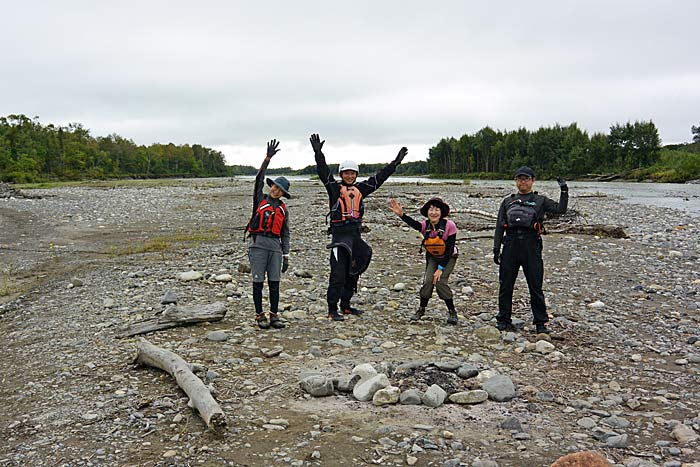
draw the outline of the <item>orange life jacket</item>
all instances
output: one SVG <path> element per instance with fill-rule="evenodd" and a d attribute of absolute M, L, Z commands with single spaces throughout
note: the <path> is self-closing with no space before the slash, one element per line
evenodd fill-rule
<path fill-rule="evenodd" d="M 446 244 L 441 235 L 436 235 L 438 236 L 424 238 L 423 242 L 423 246 L 428 253 L 435 257 L 441 257 L 445 255 Z"/>
<path fill-rule="evenodd" d="M 260 234 L 269 236 L 280 237 L 287 213 L 286 205 L 280 201 L 280 205 L 276 208 L 271 205 L 267 198 L 263 198 L 257 208 L 255 213 L 250 221 L 248 225 L 247 231 L 252 234 Z"/>
<path fill-rule="evenodd" d="M 341 185 L 339 197 L 329 214 L 332 223 L 360 222 L 363 214 L 364 208 L 362 201 L 362 194 L 358 188 L 354 186 Z"/>

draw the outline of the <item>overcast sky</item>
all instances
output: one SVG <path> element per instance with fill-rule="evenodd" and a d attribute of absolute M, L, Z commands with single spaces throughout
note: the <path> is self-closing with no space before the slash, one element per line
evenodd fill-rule
<path fill-rule="evenodd" d="M 53 124 L 82 123 L 95 137 L 115 133 L 140 143 L 198 143 L 224 151 L 229 163 L 259 165 L 268 139 L 278 138 L 282 149 L 271 165 L 299 167 L 314 163 L 307 136 L 320 132 L 329 163 L 349 158 L 362 162 L 389 162 L 403 144 L 409 148 L 408 160 L 427 159 L 427 150 L 443 137 L 472 133 L 487 125 L 497 129 L 529 128 L 575 122 L 590 132 L 607 132 L 611 123 L 653 119 L 665 144 L 691 140 L 690 126 L 700 124 L 700 1 L 515 1 L 493 2 L 445 1 L 121 1 L 117 2 L 0 0 L 0 115 L 19 113 Z"/>

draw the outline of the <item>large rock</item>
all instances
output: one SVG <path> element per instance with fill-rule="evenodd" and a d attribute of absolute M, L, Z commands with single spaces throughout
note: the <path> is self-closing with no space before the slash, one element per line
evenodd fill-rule
<path fill-rule="evenodd" d="M 472 365 L 465 364 L 461 366 L 457 369 L 457 375 L 461 378 L 466 379 L 474 377 L 478 375 L 479 371 L 477 367 Z"/>
<path fill-rule="evenodd" d="M 356 385 L 353 390 L 353 396 L 360 401 L 368 401 L 372 399 L 375 393 L 379 390 L 391 386 L 387 376 L 383 374 L 378 374 L 367 379 L 362 379 L 359 384 Z"/>
<path fill-rule="evenodd" d="M 422 403 L 427 406 L 435 408 L 441 406 L 444 402 L 447 396 L 446 391 L 436 384 L 433 384 L 425 393 L 422 398 Z"/>
<path fill-rule="evenodd" d="M 473 462 L 472 467 L 499 467 L 498 463 L 492 460 L 483 460 L 477 459 Z"/>
<path fill-rule="evenodd" d="M 361 364 L 354 367 L 351 372 L 352 375 L 359 375 L 362 381 L 363 380 L 370 378 L 378 374 L 377 370 L 369 363 L 364 363 L 366 364 Z"/>
<path fill-rule="evenodd" d="M 360 375 L 355 375 L 343 376 L 338 378 L 334 380 L 334 384 L 339 392 L 347 393 L 351 393 L 356 385 L 361 379 Z"/>
<path fill-rule="evenodd" d="M 501 334 L 499 330 L 494 327 L 490 326 L 485 326 L 477 329 L 474 333 L 476 337 L 486 342 L 499 342 L 501 339 Z"/>
<path fill-rule="evenodd" d="M 455 403 L 460 404 L 476 404 L 484 402 L 488 399 L 488 393 L 483 390 L 473 390 L 467 391 L 454 393 L 449 396 L 449 400 Z"/>
<path fill-rule="evenodd" d="M 422 392 L 416 389 L 410 389 L 403 391 L 400 395 L 400 403 L 404 405 L 418 405 L 422 404 L 422 396 L 423 396 Z"/>
<path fill-rule="evenodd" d="M 183 272 L 178 275 L 178 279 L 181 281 L 192 281 L 202 279 L 203 275 L 201 272 L 190 270 L 192 271 Z"/>
<path fill-rule="evenodd" d="M 400 394 L 400 389 L 394 386 L 390 386 L 379 390 L 375 393 L 372 399 L 374 405 L 379 406 L 392 404 L 396 404 L 399 400 Z"/>
<path fill-rule="evenodd" d="M 690 427 L 684 424 L 679 424 L 675 426 L 671 433 L 672 437 L 682 444 L 686 444 L 696 440 L 700 438 L 700 436 Z"/>
<path fill-rule="evenodd" d="M 555 346 L 549 342 L 545 340 L 539 340 L 535 345 L 535 351 L 541 354 L 547 354 L 551 353 L 555 350 Z"/>
<path fill-rule="evenodd" d="M 312 375 L 301 380 L 300 385 L 302 390 L 315 397 L 320 397 L 329 396 L 334 394 L 334 388 L 332 380 L 322 375 Z"/>
<path fill-rule="evenodd" d="M 223 330 L 216 330 L 208 333 L 206 337 L 207 340 L 217 342 L 222 342 L 228 340 L 229 337 L 227 333 Z"/>
<path fill-rule="evenodd" d="M 511 401 L 516 395 L 516 388 L 510 377 L 503 375 L 495 375 L 484 383 L 483 388 L 488 394 L 490 399 L 500 402 Z"/>

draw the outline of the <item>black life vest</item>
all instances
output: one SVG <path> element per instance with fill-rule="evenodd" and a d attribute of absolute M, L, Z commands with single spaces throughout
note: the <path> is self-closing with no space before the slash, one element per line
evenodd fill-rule
<path fill-rule="evenodd" d="M 362 194 L 356 186 L 351 186 L 341 185 L 338 199 L 329 212 L 329 216 L 332 224 L 339 224 L 353 222 L 361 222 L 364 210 L 364 206 L 362 198 Z"/>
<path fill-rule="evenodd" d="M 286 205 L 281 200 L 279 205 L 275 208 L 266 197 L 263 197 L 248 225 L 247 232 L 251 234 L 258 234 L 275 237 L 281 237 L 282 230 L 285 220 L 287 212 Z"/>
<path fill-rule="evenodd" d="M 541 226 L 538 220 L 535 201 L 524 201 L 518 198 L 509 203 L 506 209 L 506 222 L 504 228 L 532 229 L 538 232 L 541 232 Z"/>

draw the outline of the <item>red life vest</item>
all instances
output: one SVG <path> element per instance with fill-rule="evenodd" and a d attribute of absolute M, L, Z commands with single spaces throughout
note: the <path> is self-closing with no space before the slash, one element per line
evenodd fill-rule
<path fill-rule="evenodd" d="M 278 207 L 273 207 L 265 196 L 258 206 L 255 213 L 249 223 L 247 231 L 252 234 L 260 234 L 268 236 L 281 237 L 282 228 L 284 224 L 287 212 L 285 204 L 281 201 Z"/>
<path fill-rule="evenodd" d="M 362 194 L 358 188 L 354 186 L 341 185 L 339 197 L 329 214 L 332 223 L 359 222 L 361 221 L 364 209 L 362 201 Z"/>

